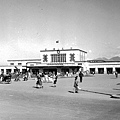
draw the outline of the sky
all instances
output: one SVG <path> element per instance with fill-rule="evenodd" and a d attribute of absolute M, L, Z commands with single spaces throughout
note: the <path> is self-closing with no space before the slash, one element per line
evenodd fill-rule
<path fill-rule="evenodd" d="M 116 56 L 120 56 L 120 0 L 0 0 L 0 59 L 0 64 L 6 64 L 7 60 L 20 59 L 40 59 L 40 50 L 58 48 L 60 49 L 65 48 L 63 49 L 75 48 L 83 50 L 87 52 L 87 59 L 95 59 L 100 57 L 104 57 L 109 58 Z M 58 39 L 59 43 L 55 43 Z"/>

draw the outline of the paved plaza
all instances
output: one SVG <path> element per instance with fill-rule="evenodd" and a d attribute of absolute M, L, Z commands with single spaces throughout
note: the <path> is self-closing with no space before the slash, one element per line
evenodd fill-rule
<path fill-rule="evenodd" d="M 58 78 L 57 87 L 52 87 L 52 83 L 43 83 L 44 88 L 43 89 L 39 89 L 35 88 L 35 86 L 36 80 L 32 79 L 31 79 L 27 81 L 20 81 L 16 82 L 12 80 L 12 84 L 0 84 L 0 120 L 119 120 L 120 118 L 120 101 L 119 97 L 117 98 L 111 97 L 111 95 L 115 95 L 119 96 L 120 94 L 120 76 L 116 79 L 114 75 L 96 75 L 92 76 L 87 76 L 83 78 L 83 84 L 79 83 L 79 86 L 83 89 L 77 93 L 73 93 L 73 86 L 74 78 Z"/>

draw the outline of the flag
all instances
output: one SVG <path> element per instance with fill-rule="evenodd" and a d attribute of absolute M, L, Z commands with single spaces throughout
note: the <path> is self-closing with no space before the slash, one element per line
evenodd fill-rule
<path fill-rule="evenodd" d="M 59 40 L 57 40 L 56 43 L 59 43 Z"/>

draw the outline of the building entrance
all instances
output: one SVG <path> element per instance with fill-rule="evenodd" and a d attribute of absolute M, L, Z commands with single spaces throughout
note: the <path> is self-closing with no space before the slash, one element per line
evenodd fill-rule
<path fill-rule="evenodd" d="M 107 74 L 112 74 L 113 72 L 113 68 L 107 68 Z"/>
<path fill-rule="evenodd" d="M 104 74 L 104 68 L 98 68 L 98 74 Z"/>
<path fill-rule="evenodd" d="M 11 73 L 11 69 L 6 69 L 6 73 L 9 74 L 7 73 Z"/>
<path fill-rule="evenodd" d="M 43 69 L 43 73 L 47 73 L 48 75 L 49 72 L 57 74 L 57 68 L 52 68 L 54 69 L 50 68 L 52 69 L 48 68 L 50 69 L 45 68 L 47 69 Z"/>
<path fill-rule="evenodd" d="M 37 75 L 38 72 L 39 74 L 39 69 L 35 68 L 37 69 L 32 69 L 32 73 Z"/>
<path fill-rule="evenodd" d="M 115 70 L 118 71 L 116 72 L 120 74 L 120 68 L 115 68 Z"/>
<path fill-rule="evenodd" d="M 93 73 L 95 74 L 95 68 L 90 68 L 90 74 L 94 74 Z"/>
<path fill-rule="evenodd" d="M 68 72 L 69 74 L 69 69 L 65 68 L 61 69 L 61 71 L 65 73 Z"/>

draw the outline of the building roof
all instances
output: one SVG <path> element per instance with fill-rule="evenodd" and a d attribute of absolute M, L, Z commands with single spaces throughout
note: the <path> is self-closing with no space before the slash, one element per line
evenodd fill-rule
<path fill-rule="evenodd" d="M 19 60 L 7 60 L 8 62 L 15 61 L 41 61 L 41 59 L 23 59 Z"/>
<path fill-rule="evenodd" d="M 105 63 L 116 62 L 120 62 L 120 61 L 116 60 L 112 61 L 108 60 L 87 60 L 87 62 L 92 63 Z"/>
<path fill-rule="evenodd" d="M 44 49 L 46 50 L 40 50 L 40 52 L 46 52 L 59 51 L 57 50 L 64 51 L 80 51 L 86 53 L 88 52 L 78 49 L 72 49 L 74 48 L 66 49 L 61 48 L 63 49 L 56 49 L 54 48 L 51 50 Z"/>

